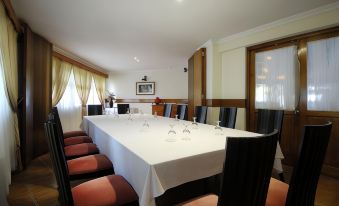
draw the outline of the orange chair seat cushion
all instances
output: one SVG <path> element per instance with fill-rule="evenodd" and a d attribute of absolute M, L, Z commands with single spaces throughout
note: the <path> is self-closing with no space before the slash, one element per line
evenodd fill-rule
<path fill-rule="evenodd" d="M 64 142 L 65 146 L 73 145 L 77 144 L 86 143 L 92 143 L 92 139 L 90 137 L 86 136 L 77 136 L 75 137 L 70 137 L 66 139 L 64 139 Z"/>
<path fill-rule="evenodd" d="M 109 169 L 113 168 L 113 165 L 111 161 L 104 155 L 100 154 L 95 154 L 97 155 L 91 155 L 82 157 L 67 161 L 69 175 L 75 175 L 92 173 Z"/>
<path fill-rule="evenodd" d="M 93 154 L 97 154 L 99 151 L 96 145 L 92 143 L 81 143 L 83 144 L 72 145 L 64 147 L 65 155 L 67 157 L 73 157 L 87 155 Z"/>
<path fill-rule="evenodd" d="M 129 184 L 122 176 L 116 175 L 110 175 L 104 177 L 98 178 L 81 184 L 77 186 L 72 189 L 73 200 L 75 206 L 99 206 L 110 205 L 114 206 L 117 205 L 121 205 L 133 202 L 138 199 L 137 195 L 134 190 Z"/>
<path fill-rule="evenodd" d="M 218 198 L 218 196 L 213 194 L 209 194 L 211 195 L 207 195 L 192 199 L 183 203 L 178 204 L 177 206 L 217 206 Z"/>
<path fill-rule="evenodd" d="M 271 178 L 267 195 L 266 204 L 266 206 L 285 206 L 288 190 L 289 186 L 285 183 L 280 181 L 273 178 Z"/>
<path fill-rule="evenodd" d="M 81 130 L 77 131 L 71 131 L 63 133 L 64 138 L 74 137 L 77 136 L 87 136 L 87 135 L 84 131 L 80 131 Z"/>

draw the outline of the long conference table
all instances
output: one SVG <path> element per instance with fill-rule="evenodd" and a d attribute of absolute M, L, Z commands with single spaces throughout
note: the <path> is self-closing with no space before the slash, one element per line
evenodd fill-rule
<path fill-rule="evenodd" d="M 225 154 L 226 137 L 251 137 L 258 136 L 258 134 L 234 129 L 223 128 L 222 134 L 216 130 L 215 126 L 204 124 L 192 125 L 191 122 L 181 120 L 177 122 L 174 118 L 156 117 L 152 115 L 140 114 L 134 114 L 132 115 L 114 115 L 84 116 L 82 124 L 82 129 L 87 132 L 99 149 L 101 153 L 106 155 L 113 163 L 115 174 L 122 175 L 131 185 L 139 196 L 139 202 L 140 206 L 151 206 L 155 205 L 155 198 L 161 196 L 168 189 L 196 180 L 213 176 L 222 172 Z M 274 169 L 281 173 L 282 170 L 281 160 L 284 158 L 278 143 L 274 165 Z M 191 133 L 182 133 L 186 126 Z M 177 133 L 169 132 L 172 128 Z"/>

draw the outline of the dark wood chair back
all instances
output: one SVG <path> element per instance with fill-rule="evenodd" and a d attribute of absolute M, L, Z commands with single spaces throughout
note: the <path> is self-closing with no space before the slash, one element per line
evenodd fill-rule
<path fill-rule="evenodd" d="M 273 133 L 264 136 L 254 137 L 246 137 L 242 138 L 236 137 L 227 137 L 226 156 L 222 178 L 222 184 L 217 206 L 234 205 L 259 206 L 263 206 L 265 205 L 267 193 L 274 162 L 277 144 L 278 132 L 274 131 Z"/>
<path fill-rule="evenodd" d="M 172 104 L 166 104 L 168 103 L 164 104 L 164 112 L 163 116 L 166 117 L 171 117 L 172 108 Z"/>
<path fill-rule="evenodd" d="M 196 106 L 195 115 L 197 119 L 195 120 L 200 123 L 206 124 L 207 116 L 207 111 L 208 107 L 206 106 Z"/>
<path fill-rule="evenodd" d="M 304 134 L 300 151 L 296 166 L 294 168 L 289 186 L 288 194 L 286 201 L 286 206 L 293 206 L 298 205 L 309 206 L 314 205 L 314 201 L 318 182 L 321 171 L 322 165 L 325 157 L 328 144 L 331 132 L 332 125 L 331 121 L 326 124 L 322 125 L 306 125 L 304 128 Z"/>
<path fill-rule="evenodd" d="M 57 138 L 58 132 L 57 126 L 56 124 L 51 122 L 52 121 L 48 121 L 48 122 L 44 124 L 45 130 L 46 135 L 52 161 L 53 167 L 58 185 L 59 197 L 60 202 L 61 200 L 61 205 L 69 206 L 73 206 L 73 198 L 72 198 L 70 182 L 68 174 L 68 170 L 65 158 L 63 154 L 63 148 Z"/>
<path fill-rule="evenodd" d="M 103 109 L 102 105 L 87 105 L 88 116 L 97 115 L 102 115 L 103 111 Z"/>
<path fill-rule="evenodd" d="M 182 120 L 186 120 L 188 119 L 187 114 L 188 116 L 187 109 L 188 109 L 187 105 L 177 105 L 177 112 L 176 114 L 178 115 L 178 119 Z"/>
<path fill-rule="evenodd" d="M 264 134 L 268 134 L 274 131 L 274 130 L 278 130 L 278 139 L 280 143 L 282 126 L 283 122 L 284 112 L 283 110 L 274 110 L 262 109 L 258 109 L 258 113 L 256 125 L 256 133 Z"/>
<path fill-rule="evenodd" d="M 235 128 L 236 119 L 237 115 L 237 108 L 235 107 L 220 107 L 220 111 L 219 116 L 220 126 L 230 128 Z"/>
<path fill-rule="evenodd" d="M 117 104 L 118 115 L 119 114 L 126 114 L 129 110 L 130 106 L 129 108 L 129 104 Z"/>
<path fill-rule="evenodd" d="M 60 135 L 56 136 L 60 140 L 63 147 L 65 147 L 63 139 L 63 131 L 61 122 L 58 111 L 57 107 L 53 107 L 51 111 L 51 115 L 50 113 L 48 117 L 49 121 L 50 121 L 56 124 L 58 130 L 58 134 Z"/>

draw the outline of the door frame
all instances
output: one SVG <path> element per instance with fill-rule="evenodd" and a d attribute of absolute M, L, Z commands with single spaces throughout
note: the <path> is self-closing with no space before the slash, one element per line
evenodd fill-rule
<path fill-rule="evenodd" d="M 307 111 L 307 43 L 313 41 L 339 36 L 339 26 L 335 27 L 306 33 L 261 44 L 253 46 L 247 48 L 247 66 L 246 83 L 247 81 L 246 92 L 247 103 L 246 108 L 246 125 L 248 130 L 253 131 L 255 130 L 255 118 L 256 114 L 255 105 L 255 54 L 258 52 L 276 49 L 287 46 L 296 45 L 298 53 L 298 58 L 300 65 L 300 76 L 299 101 L 296 110 L 301 112 L 289 111 L 285 111 L 285 118 L 290 122 L 283 123 L 283 127 L 288 128 L 285 141 L 282 141 L 283 147 L 285 143 L 285 147 L 286 151 L 284 163 L 293 166 L 298 157 L 299 149 L 301 140 L 301 136 L 303 129 L 302 125 L 308 124 L 316 119 L 321 120 L 325 118 L 333 121 L 337 128 L 334 126 L 329 145 L 332 151 L 328 152 L 327 157 L 332 160 L 327 163 L 327 158 L 325 158 L 322 173 L 339 178 L 339 165 L 336 159 L 333 162 L 333 147 L 338 147 L 338 135 L 334 134 L 338 130 L 339 112 L 311 111 Z M 336 141 L 332 145 L 331 141 Z"/>

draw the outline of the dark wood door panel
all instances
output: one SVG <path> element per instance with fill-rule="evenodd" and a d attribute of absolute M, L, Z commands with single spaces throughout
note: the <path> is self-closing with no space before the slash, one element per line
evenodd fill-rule
<path fill-rule="evenodd" d="M 294 134 L 296 133 L 295 128 L 297 122 L 294 115 L 287 115 L 285 114 L 284 116 L 282 129 L 280 145 L 285 158 L 284 157 L 283 163 L 289 165 L 294 165 L 295 162 L 297 158 L 298 152 L 298 147 L 300 140 L 299 136 Z"/>

